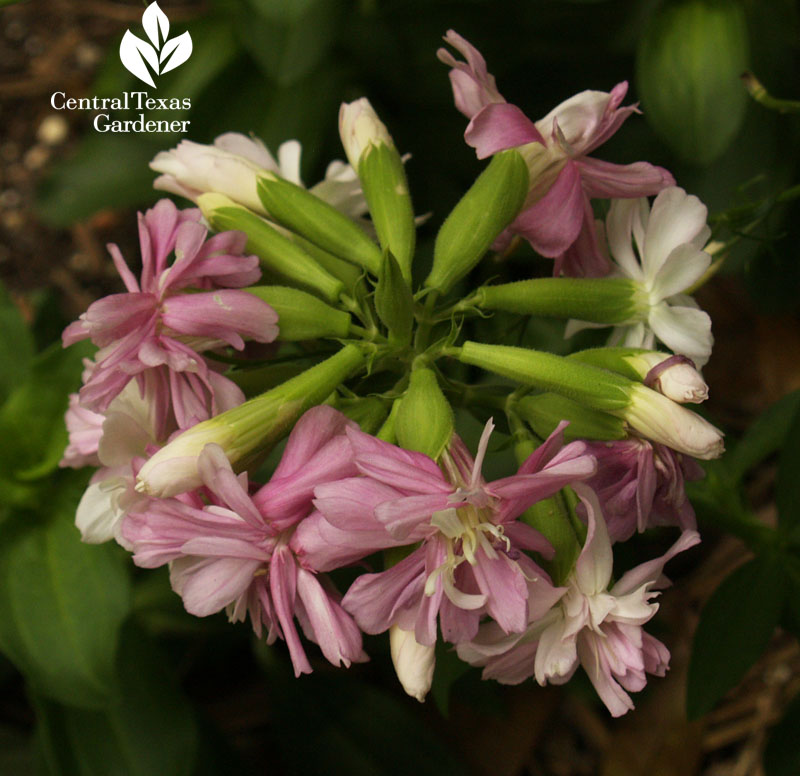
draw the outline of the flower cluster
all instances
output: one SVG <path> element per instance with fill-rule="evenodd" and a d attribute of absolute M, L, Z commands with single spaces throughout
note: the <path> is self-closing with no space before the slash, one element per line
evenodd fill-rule
<path fill-rule="evenodd" d="M 648 674 L 662 676 L 669 666 L 669 650 L 642 628 L 654 616 L 666 562 L 700 541 L 684 482 L 703 476 L 697 461 L 722 454 L 722 434 L 683 404 L 703 402 L 709 392 L 698 370 L 711 353 L 710 320 L 685 293 L 705 278 L 710 263 L 706 206 L 678 187 L 669 172 L 645 162 L 621 166 L 590 157 L 638 109 L 621 107 L 628 85 L 572 96 L 536 123 L 502 97 L 479 51 L 452 30 L 444 38 L 466 61 L 443 49 L 457 108 L 470 119 L 464 138 L 489 164 L 444 222 L 435 243 L 432 269 L 420 288 L 413 288 L 416 228 L 404 161 L 387 130 L 365 98 L 341 107 L 340 132 L 348 163 L 333 162 L 323 181 L 307 190 L 301 181 L 297 141 L 284 142 L 275 158 L 259 140 L 229 132 L 209 146 L 187 141 L 153 159 L 157 187 L 193 200 L 200 208 L 181 211 L 167 199 L 139 217 L 142 271 L 137 279 L 115 245 L 108 248 L 127 291 L 97 301 L 63 333 L 65 346 L 88 338 L 98 347 L 65 419 L 71 437 L 62 465 L 99 467 L 78 508 L 76 522 L 86 542 L 116 540 L 145 568 L 169 566 L 171 584 L 190 614 L 203 617 L 225 610 L 231 622 L 249 621 L 257 637 L 285 641 L 296 676 L 313 670 L 303 635 L 335 666 L 367 661 L 361 635 L 387 633 L 397 674 L 407 692 L 422 701 L 431 687 L 438 641 L 498 682 L 566 683 L 580 664 L 613 716 L 629 711 Z M 562 318 L 568 333 L 582 326 L 613 326 L 610 345 L 564 356 L 510 345 L 480 322 L 493 311 Z M 467 290 L 470 273 L 490 248 L 511 250 L 517 234 L 553 265 L 554 275 Z M 665 554 L 614 577 L 613 546 L 657 525 L 681 530 Z M 473 456 L 456 427 L 456 402 L 486 422 Z M 517 458 L 497 479 L 483 476 L 490 458 Z M 289 436 L 274 472 L 263 464 L 273 446 Z M 594 220 L 593 200 L 611 199 L 605 224 Z M 472 376 L 477 369 L 506 379 L 496 385 Z M 507 444 L 492 443 L 495 421 L 507 438 Z M 657 339 L 673 353 L 654 351 Z"/>

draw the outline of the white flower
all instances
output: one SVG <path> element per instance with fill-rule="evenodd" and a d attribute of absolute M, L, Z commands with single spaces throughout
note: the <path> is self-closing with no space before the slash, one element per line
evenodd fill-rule
<path fill-rule="evenodd" d="M 630 278 L 640 287 L 644 308 L 636 318 L 615 327 L 610 342 L 614 344 L 652 349 L 657 338 L 674 352 L 691 358 L 699 368 L 708 361 L 713 343 L 710 317 L 698 307 L 692 298 L 683 294 L 704 275 L 711 262 L 711 256 L 702 249 L 708 241 L 710 230 L 706 223 L 707 208 L 698 198 L 677 187 L 669 187 L 659 193 L 650 209 L 647 199 L 618 199 L 613 201 L 606 220 L 606 233 L 609 251 L 616 264 L 615 275 Z M 570 321 L 567 328 L 567 336 L 588 325 L 579 321 Z"/>
<path fill-rule="evenodd" d="M 286 141 L 279 146 L 276 159 L 260 139 L 230 132 L 216 138 L 212 146 L 184 140 L 171 150 L 158 153 L 150 163 L 150 168 L 162 174 L 154 182 L 154 187 L 196 201 L 200 194 L 211 192 L 224 194 L 254 212 L 267 215 L 257 194 L 257 178 L 267 170 L 299 186 L 304 185 L 300 176 L 301 144 L 295 140 Z M 311 192 L 354 219 L 364 214 L 367 208 L 357 176 L 350 166 L 334 160 L 327 168 L 325 179 L 311 188 Z"/>

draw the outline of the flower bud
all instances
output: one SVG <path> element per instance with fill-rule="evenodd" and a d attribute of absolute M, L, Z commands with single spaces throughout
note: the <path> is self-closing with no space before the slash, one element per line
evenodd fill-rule
<path fill-rule="evenodd" d="M 257 194 L 256 187 L 257 176 L 264 169 L 251 159 L 219 147 L 200 144 L 184 139 L 173 150 L 159 152 L 150 163 L 151 169 L 163 174 L 155 182 L 155 187 L 195 200 L 204 192 L 215 192 L 225 195 L 251 210 L 266 215 Z"/>
<path fill-rule="evenodd" d="M 528 192 L 528 169 L 521 155 L 515 149 L 498 153 L 450 213 L 438 233 L 435 244 L 433 266 L 424 284 L 445 294 L 461 278 L 474 268 L 499 234 L 516 217 L 524 202 Z"/>
<path fill-rule="evenodd" d="M 633 380 L 641 381 L 648 387 L 653 388 L 674 401 L 681 403 L 700 403 L 708 397 L 708 387 L 690 359 L 682 355 L 669 355 L 661 352 L 627 347 L 607 347 L 590 349 L 570 354 L 569 358 L 617 372 Z"/>
<path fill-rule="evenodd" d="M 685 356 L 675 355 L 662 360 L 651 368 L 645 377 L 644 384 L 655 389 L 672 400 L 681 403 L 701 403 L 707 399 L 709 394 L 707 385 L 691 360 Z"/>
<path fill-rule="evenodd" d="M 423 702 L 431 687 L 435 665 L 435 647 L 421 645 L 416 641 L 414 632 L 405 630 L 396 625 L 392 625 L 389 630 L 391 657 L 399 680 L 407 694 Z"/>
<path fill-rule="evenodd" d="M 339 117 L 339 130 L 342 143 L 349 162 L 353 169 L 358 171 L 363 154 L 371 148 L 381 145 L 394 149 L 394 143 L 385 125 L 381 122 L 367 98 L 363 97 L 351 103 L 343 103 L 340 108 Z"/>
<path fill-rule="evenodd" d="M 526 396 L 517 402 L 517 411 L 539 437 L 546 438 L 554 431 L 562 420 L 569 420 L 569 425 L 564 430 L 564 437 L 568 440 L 580 439 L 609 440 L 624 439 L 627 435 L 623 421 L 614 415 L 591 409 L 556 393 L 543 393 L 533 396 Z"/>
<path fill-rule="evenodd" d="M 328 337 L 343 338 L 349 335 L 351 320 L 350 314 L 340 310 L 334 309 L 317 298 L 301 290 L 282 286 L 256 286 L 245 289 L 250 293 L 267 302 L 278 315 L 279 334 L 278 341 L 296 341 Z"/>
<path fill-rule="evenodd" d="M 351 165 L 357 171 L 362 184 L 362 188 L 382 248 L 391 252 L 397 261 L 405 278 L 410 281 L 416 234 L 416 226 L 403 162 L 386 128 L 377 116 L 366 97 L 351 103 L 342 103 L 339 116 L 339 125 L 342 142 Z"/>
<path fill-rule="evenodd" d="M 575 318 L 601 324 L 619 324 L 636 318 L 647 309 L 647 300 L 638 298 L 642 295 L 634 282 L 626 278 L 539 278 L 494 286 L 483 286 L 476 292 L 475 302 L 479 308 L 486 310 L 501 310 L 520 314 L 567 318 Z"/>
<path fill-rule="evenodd" d="M 331 205 L 299 186 L 270 173 L 264 173 L 258 180 L 257 189 L 259 197 L 264 207 L 273 219 L 334 255 L 361 266 L 377 276 L 381 268 L 382 258 L 381 250 L 359 225 Z"/>
<path fill-rule="evenodd" d="M 693 457 L 705 460 L 717 458 L 724 452 L 723 434 L 713 425 L 697 414 L 684 408 L 665 396 L 642 385 L 633 385 L 630 404 L 623 412 L 618 413 L 632 428 L 642 436 Z"/>
<path fill-rule="evenodd" d="M 197 203 L 204 216 L 216 231 L 241 230 L 247 234 L 246 250 L 258 256 L 263 267 L 289 280 L 318 292 L 329 301 L 337 301 L 344 288 L 344 283 L 326 271 L 300 247 L 281 234 L 265 220 L 221 194 L 210 193 L 198 196 Z"/>
<path fill-rule="evenodd" d="M 202 485 L 202 479 L 197 469 L 198 456 L 207 443 L 215 443 L 222 447 L 234 468 L 240 471 L 255 463 L 283 437 L 306 410 L 324 401 L 338 385 L 361 368 L 364 362 L 364 356 L 357 346 L 347 345 L 332 357 L 269 391 L 215 417 L 194 426 L 181 433 L 145 462 L 137 477 L 136 491 L 158 497 L 169 497 Z"/>
<path fill-rule="evenodd" d="M 435 373 L 430 368 L 419 368 L 412 371 L 409 386 L 400 404 L 394 429 L 401 447 L 423 453 L 436 461 L 452 438 L 454 421 L 452 408 L 442 392 Z"/>

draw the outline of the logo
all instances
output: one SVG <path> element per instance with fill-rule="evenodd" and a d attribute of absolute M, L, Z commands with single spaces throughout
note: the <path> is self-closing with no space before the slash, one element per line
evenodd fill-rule
<path fill-rule="evenodd" d="M 193 47 L 191 37 L 188 31 L 172 39 L 168 39 L 170 24 L 168 18 L 155 1 L 146 7 L 142 17 L 142 25 L 151 44 L 126 30 L 120 45 L 120 59 L 125 68 L 142 81 L 152 87 L 156 86 L 153 75 L 161 75 L 180 66 L 190 57 Z"/>

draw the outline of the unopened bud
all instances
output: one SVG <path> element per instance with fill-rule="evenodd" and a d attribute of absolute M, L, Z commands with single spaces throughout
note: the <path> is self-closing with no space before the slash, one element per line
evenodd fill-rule
<path fill-rule="evenodd" d="M 351 314 L 333 308 L 314 296 L 298 289 L 282 286 L 256 286 L 245 289 L 250 293 L 260 298 L 269 304 L 278 315 L 279 334 L 277 340 L 282 341 L 296 341 L 320 338 L 344 338 L 350 333 Z"/>
<path fill-rule="evenodd" d="M 266 173 L 258 179 L 257 190 L 263 206 L 274 220 L 334 255 L 361 266 L 377 276 L 381 268 L 382 254 L 378 246 L 359 225 L 328 203 L 301 187 L 270 173 Z"/>
<path fill-rule="evenodd" d="M 306 410 L 324 401 L 339 384 L 361 368 L 365 358 L 357 346 L 349 345 L 330 358 L 271 390 L 219 415 L 185 430 L 144 463 L 137 477 L 136 491 L 158 497 L 169 497 L 200 486 L 203 482 L 197 467 L 199 454 L 208 442 L 221 446 L 234 468 L 241 472 L 265 454 L 283 437 Z"/>
<path fill-rule="evenodd" d="M 337 301 L 344 288 L 343 282 L 326 271 L 309 255 L 302 248 L 280 233 L 267 221 L 251 212 L 224 195 L 211 193 L 198 196 L 197 203 L 204 216 L 216 231 L 241 230 L 247 234 L 246 251 L 258 256 L 263 267 L 289 280 L 318 292 L 329 301 Z"/>
<path fill-rule="evenodd" d="M 528 193 L 529 181 L 528 169 L 521 155 L 513 149 L 498 153 L 450 213 L 439 231 L 435 242 L 433 267 L 424 285 L 437 289 L 442 293 L 449 291 L 456 282 L 475 267 L 495 239 L 519 212 Z"/>
<path fill-rule="evenodd" d="M 625 411 L 619 414 L 632 428 L 642 436 L 693 457 L 705 460 L 717 458 L 724 452 L 723 433 L 699 415 L 685 408 L 663 395 L 642 385 L 634 385 L 629 406 Z"/>
<path fill-rule="evenodd" d="M 406 631 L 396 625 L 392 625 L 389 630 L 391 655 L 397 676 L 406 693 L 422 703 L 431 687 L 435 666 L 435 649 L 433 645 L 429 646 L 422 645 L 417 642 L 413 631 Z"/>
<path fill-rule="evenodd" d="M 401 447 L 423 453 L 436 461 L 453 436 L 454 421 L 452 408 L 442 392 L 435 373 L 429 368 L 419 368 L 412 371 L 409 386 L 400 404 L 395 427 L 398 442 Z"/>

